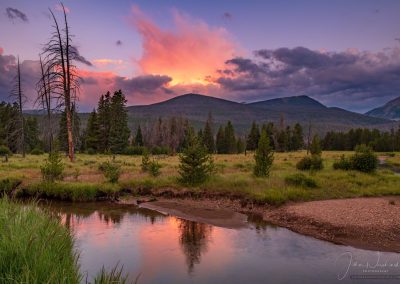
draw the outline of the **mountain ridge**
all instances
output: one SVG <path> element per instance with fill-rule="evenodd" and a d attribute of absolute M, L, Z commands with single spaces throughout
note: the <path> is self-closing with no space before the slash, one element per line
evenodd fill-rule
<path fill-rule="evenodd" d="M 400 96 L 396 98 L 389 101 L 383 105 L 379 107 L 373 109 L 365 113 L 365 115 L 381 118 L 395 120 L 400 120 Z"/>

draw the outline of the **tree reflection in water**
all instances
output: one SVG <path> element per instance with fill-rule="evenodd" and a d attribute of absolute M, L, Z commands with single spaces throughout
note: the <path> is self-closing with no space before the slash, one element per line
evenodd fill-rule
<path fill-rule="evenodd" d="M 201 259 L 201 255 L 207 251 L 208 242 L 210 241 L 212 230 L 212 226 L 210 225 L 179 219 L 178 218 L 179 222 L 180 237 L 179 241 L 186 258 L 186 262 L 188 267 L 188 273 L 190 274 L 193 272 L 195 264 L 199 264 Z"/>

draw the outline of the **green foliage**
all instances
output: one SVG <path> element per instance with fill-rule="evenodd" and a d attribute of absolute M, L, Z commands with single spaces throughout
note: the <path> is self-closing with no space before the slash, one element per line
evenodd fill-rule
<path fill-rule="evenodd" d="M 226 153 L 226 147 L 225 132 L 223 127 L 221 126 L 220 126 L 217 133 L 216 142 L 216 149 L 218 154 L 221 154 Z"/>
<path fill-rule="evenodd" d="M 225 137 L 224 135 L 225 141 L 225 153 L 229 154 L 233 154 L 237 152 L 237 146 L 236 141 L 234 128 L 230 120 L 228 122 L 225 128 Z"/>
<path fill-rule="evenodd" d="M 258 125 L 253 121 L 250 132 L 247 138 L 246 149 L 251 151 L 255 150 L 258 146 L 258 144 L 260 137 L 260 131 Z"/>
<path fill-rule="evenodd" d="M 155 177 L 159 175 L 160 173 L 161 166 L 158 161 L 157 161 L 153 159 L 149 164 L 148 166 L 148 170 L 151 175 Z"/>
<path fill-rule="evenodd" d="M 151 149 L 151 153 L 154 155 L 169 155 L 170 153 L 171 152 L 169 147 L 167 146 L 156 146 Z"/>
<path fill-rule="evenodd" d="M 271 145 L 270 147 L 269 139 L 265 130 L 263 130 L 262 129 L 261 136 L 258 143 L 258 147 L 256 150 L 254 157 L 255 160 L 254 175 L 258 177 L 265 177 L 269 176 L 270 170 L 271 167 L 274 159 L 273 154 L 274 154 Z"/>
<path fill-rule="evenodd" d="M 103 266 L 101 270 L 96 276 L 93 282 L 93 284 L 121 284 L 128 283 L 128 276 L 123 273 L 123 267 L 118 268 L 118 265 L 108 271 Z"/>
<path fill-rule="evenodd" d="M 213 122 L 211 114 L 210 113 L 206 122 L 202 137 L 203 142 L 207 149 L 210 154 L 215 152 L 215 146 L 213 130 Z"/>
<path fill-rule="evenodd" d="M 88 120 L 86 129 L 85 134 L 85 145 L 87 150 L 89 154 L 94 153 L 96 153 L 100 146 L 99 141 L 100 129 L 99 122 L 97 114 L 95 110 L 93 110 L 90 114 Z"/>
<path fill-rule="evenodd" d="M 201 184 L 205 182 L 211 175 L 213 171 L 213 161 L 211 156 L 208 152 L 205 146 L 194 137 L 191 137 L 189 141 L 188 147 L 180 154 L 179 158 L 180 162 L 179 166 L 180 182 L 187 185 L 193 186 Z"/>
<path fill-rule="evenodd" d="M 8 195 L 9 194 L 22 182 L 20 179 L 14 178 L 2 178 L 4 179 L 0 179 L 0 197 L 4 194 Z"/>
<path fill-rule="evenodd" d="M 237 140 L 237 144 L 236 149 L 237 147 L 237 153 L 240 154 L 244 152 L 245 150 L 245 146 L 243 140 L 239 137 Z"/>
<path fill-rule="evenodd" d="M 61 179 L 62 177 L 63 172 L 64 168 L 60 154 L 57 150 L 52 151 L 54 152 L 49 153 L 48 159 L 45 163 L 41 168 L 42 177 L 44 181 L 53 182 L 56 180 Z"/>
<path fill-rule="evenodd" d="M 77 260 L 77 256 L 74 252 L 74 246 L 73 239 L 70 232 L 67 227 L 63 226 L 56 218 L 52 218 L 47 214 L 36 208 L 35 204 L 16 204 L 4 198 L 0 200 L 0 228 L 2 228 L 0 236 L 0 283 L 79 283 L 81 279 L 79 275 Z"/>
<path fill-rule="evenodd" d="M 310 151 L 311 155 L 321 155 L 321 153 L 322 153 L 320 140 L 318 135 L 315 135 L 312 140 L 311 144 L 310 145 Z"/>
<path fill-rule="evenodd" d="M 134 142 L 134 146 L 141 147 L 145 146 L 144 145 L 144 144 L 141 128 L 139 124 L 135 137 Z"/>
<path fill-rule="evenodd" d="M 316 188 L 317 186 L 317 184 L 315 180 L 310 177 L 308 177 L 301 173 L 297 173 L 295 174 L 289 175 L 285 177 L 285 182 L 290 185 L 297 186 L 312 188 Z"/>
<path fill-rule="evenodd" d="M 87 152 L 87 154 L 91 155 L 95 155 L 96 154 L 96 150 L 92 148 L 88 148 L 86 152 Z"/>
<path fill-rule="evenodd" d="M 296 168 L 300 170 L 322 170 L 323 168 L 323 162 L 322 158 L 318 155 L 312 155 L 311 157 L 309 156 L 304 157 L 296 164 Z"/>
<path fill-rule="evenodd" d="M 360 145 L 357 145 L 355 149 L 355 154 L 354 154 L 348 158 L 341 156 L 340 160 L 335 162 L 333 165 L 333 169 L 350 170 L 355 170 L 368 173 L 373 171 L 377 168 L 378 164 L 378 160 L 376 156 L 373 152 L 371 147 L 369 147 L 364 144 Z"/>
<path fill-rule="evenodd" d="M 41 149 L 39 148 L 35 148 L 31 150 L 30 154 L 35 155 L 43 155 L 44 153 L 45 152 Z"/>
<path fill-rule="evenodd" d="M 144 151 L 146 151 L 146 148 L 142 146 L 129 146 L 124 150 L 124 154 L 127 155 L 143 155 Z"/>
<path fill-rule="evenodd" d="M 143 153 L 141 164 L 141 168 L 143 172 L 147 172 L 149 170 L 150 160 L 149 154 L 147 150 L 146 149 Z"/>
<path fill-rule="evenodd" d="M 0 146 L 0 156 L 12 155 L 10 154 L 12 154 L 10 150 L 7 146 L 1 145 Z"/>
<path fill-rule="evenodd" d="M 119 90 L 120 91 L 115 92 L 111 99 L 110 110 L 112 114 L 111 116 L 109 137 L 110 149 L 112 153 L 122 153 L 129 144 L 129 140 L 130 132 L 128 125 L 128 118 L 127 111 L 125 106 L 127 101 L 123 93 Z"/>
<path fill-rule="evenodd" d="M 115 162 L 108 161 L 101 163 L 99 166 L 99 170 L 102 171 L 107 180 L 112 183 L 117 183 L 119 179 L 121 172 L 121 167 L 117 164 Z"/>
<path fill-rule="evenodd" d="M 339 161 L 335 161 L 333 164 L 333 168 L 336 170 L 339 169 L 344 170 L 348 170 L 352 169 L 352 164 L 350 160 L 343 155 L 342 155 Z"/>

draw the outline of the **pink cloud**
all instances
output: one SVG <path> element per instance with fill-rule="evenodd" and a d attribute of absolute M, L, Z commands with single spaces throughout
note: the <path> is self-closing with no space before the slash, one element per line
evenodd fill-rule
<path fill-rule="evenodd" d="M 238 48 L 228 33 L 224 28 L 216 27 L 211 27 L 201 20 L 196 20 L 176 10 L 173 11 L 173 17 L 175 26 L 173 30 L 163 30 L 147 17 L 136 5 L 132 10 L 133 14 L 132 22 L 142 37 L 143 41 L 143 54 L 138 63 L 144 73 L 149 74 L 167 74 L 173 78 L 172 84 L 191 84 L 195 83 L 206 84 L 210 84 L 204 78 L 214 75 L 217 69 L 222 68 L 225 61 L 233 57 L 237 52 Z"/>
<path fill-rule="evenodd" d="M 55 10 L 61 12 L 63 12 L 63 9 L 61 4 L 56 4 L 55 6 Z M 69 7 L 68 9 L 68 7 L 64 5 L 65 11 L 66 13 L 70 13 L 71 11 Z"/>

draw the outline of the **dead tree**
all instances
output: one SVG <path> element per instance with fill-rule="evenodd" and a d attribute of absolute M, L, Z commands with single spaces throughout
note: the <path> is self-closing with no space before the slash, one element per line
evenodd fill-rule
<path fill-rule="evenodd" d="M 23 113 L 23 105 L 26 99 L 25 95 L 23 93 L 21 85 L 21 80 L 20 63 L 19 58 L 18 56 L 17 63 L 17 73 L 14 80 L 15 84 L 11 92 L 11 96 L 13 97 L 16 102 L 18 106 L 19 118 L 19 123 L 20 129 L 19 127 L 20 140 L 22 156 L 25 157 L 25 123 Z"/>
<path fill-rule="evenodd" d="M 37 85 L 37 89 L 38 95 L 36 103 L 40 103 L 41 107 L 46 113 L 47 119 L 47 123 L 48 131 L 46 131 L 48 136 L 49 150 L 51 153 L 53 149 L 53 140 L 52 105 L 52 101 L 51 90 L 49 70 L 43 63 L 41 56 L 39 55 L 41 71 L 41 77 Z"/>
<path fill-rule="evenodd" d="M 54 14 L 51 9 L 49 9 L 54 23 L 53 27 L 54 31 L 49 41 L 45 46 L 43 51 L 44 57 L 44 64 L 48 70 L 48 85 L 52 96 L 55 98 L 56 102 L 55 109 L 58 110 L 64 108 L 66 117 L 68 144 L 68 154 L 70 161 L 74 161 L 74 144 L 72 122 L 72 106 L 74 105 L 79 87 L 79 77 L 77 73 L 76 67 L 72 62 L 78 58 L 77 49 L 71 45 L 72 41 L 72 36 L 70 33 L 65 8 L 62 3 L 64 18 L 64 29 L 61 29 Z"/>

